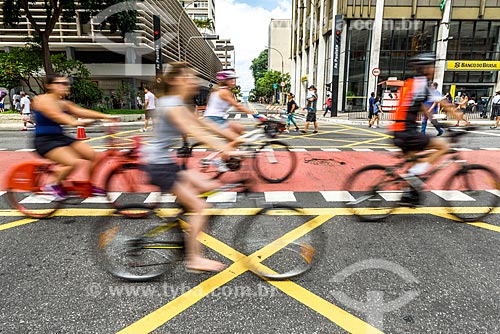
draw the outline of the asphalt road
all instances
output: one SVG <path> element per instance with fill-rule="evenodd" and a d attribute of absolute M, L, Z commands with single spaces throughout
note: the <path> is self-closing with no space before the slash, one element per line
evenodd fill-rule
<path fill-rule="evenodd" d="M 0 197 L 0 297 L 0 333 L 305 333 L 498 333 L 500 329 L 499 251 L 500 225 L 499 208 L 482 222 L 465 224 L 450 220 L 441 207 L 405 209 L 379 223 L 359 223 L 342 204 L 327 202 L 314 191 L 296 193 L 296 204 L 306 208 L 308 219 L 319 219 L 328 238 L 325 253 L 311 271 L 291 282 L 266 282 L 238 266 L 234 251 L 240 248 L 234 241 L 237 223 L 249 212 L 239 208 L 255 206 L 249 202 L 236 202 L 233 209 L 223 209 L 212 220 L 209 235 L 203 238 L 209 256 L 227 263 L 228 269 L 216 275 L 197 275 L 186 273 L 182 263 L 154 282 L 134 284 L 115 279 L 98 267 L 94 259 L 91 245 L 93 228 L 107 218 L 106 205 L 90 203 L 68 208 L 49 220 L 31 220 L 20 216 L 7 205 L 4 193 Z M 313 154 L 324 149 L 340 149 L 335 154 L 348 156 L 355 148 L 386 151 L 390 144 L 382 129 L 369 130 L 363 126 L 322 123 L 318 136 L 289 133 L 286 141 Z M 484 130 L 487 135 L 477 133 L 469 135 L 464 147 L 474 150 L 495 147 L 495 131 Z M 27 133 L 10 132 L 3 144 L 9 145 L 9 152 L 24 148 L 20 138 Z M 285 184 L 281 190 L 288 191 L 290 184 Z M 96 140 L 92 144 L 100 147 L 100 141 Z"/>

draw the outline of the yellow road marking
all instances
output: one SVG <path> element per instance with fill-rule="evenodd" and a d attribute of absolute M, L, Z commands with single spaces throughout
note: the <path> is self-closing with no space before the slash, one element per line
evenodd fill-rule
<path fill-rule="evenodd" d="M 97 137 L 88 139 L 83 141 L 84 142 L 88 143 L 89 142 L 103 139 L 115 136 L 126 134 L 133 132 L 136 132 L 140 130 L 134 129 L 134 130 L 130 130 L 114 133 L 116 134 L 110 134 Z"/>
<path fill-rule="evenodd" d="M 21 220 L 13 222 L 0 225 L 0 231 L 27 224 L 38 221 L 39 219 L 26 218 Z"/>
<path fill-rule="evenodd" d="M 489 230 L 497 232 L 500 232 L 500 227 L 495 225 L 490 224 L 483 222 L 466 222 L 465 224 L 473 226 L 480 228 Z M 459 222 L 463 222 L 461 220 L 450 214 L 447 213 L 443 214 L 433 214 L 433 215 L 452 220 Z"/>
<path fill-rule="evenodd" d="M 296 239 L 332 218 L 334 215 L 325 215 L 311 220 L 286 234 L 269 245 L 247 257 L 220 241 L 204 233 L 200 237 L 201 242 L 234 262 L 231 266 L 207 280 L 153 312 L 117 333 L 148 333 L 156 329 L 206 296 L 216 289 L 234 279 L 248 270 L 245 265 L 249 258 L 263 255 L 267 257 L 278 251 L 283 245 Z M 290 281 L 279 282 L 269 281 L 267 282 L 304 304 L 351 333 L 382 333 L 382 332 L 340 308 L 332 304 L 295 283 Z"/>

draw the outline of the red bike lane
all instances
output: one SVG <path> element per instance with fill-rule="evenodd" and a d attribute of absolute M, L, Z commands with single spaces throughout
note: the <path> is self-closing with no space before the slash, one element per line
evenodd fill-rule
<path fill-rule="evenodd" d="M 375 164 L 389 165 L 398 161 L 394 153 L 378 151 L 374 152 L 344 151 L 336 152 L 308 151 L 306 152 L 297 152 L 298 162 L 294 174 L 287 180 L 278 184 L 270 184 L 259 180 L 254 189 L 256 191 L 284 191 L 305 192 L 328 191 L 343 190 L 347 178 L 356 170 L 366 165 Z M 2 151 L 0 155 L 0 190 L 5 190 L 7 173 L 11 167 L 20 162 L 37 159 L 37 155 L 31 152 L 22 152 Z M 500 151 L 477 150 L 460 152 L 461 157 L 472 163 L 480 163 L 488 166 L 500 174 L 500 167 L 498 162 L 500 157 Z M 440 189 L 449 174 L 457 170 L 450 167 L 435 175 L 426 185 L 431 189 Z M 86 175 L 80 168 L 71 179 L 84 180 Z"/>

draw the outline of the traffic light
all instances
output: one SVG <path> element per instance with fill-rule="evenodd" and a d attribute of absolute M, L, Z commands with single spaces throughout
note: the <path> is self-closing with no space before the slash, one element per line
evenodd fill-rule
<path fill-rule="evenodd" d="M 154 35 L 153 37 L 155 42 L 161 38 L 161 26 L 160 17 L 156 15 L 154 15 L 153 18 L 153 28 Z"/>
<path fill-rule="evenodd" d="M 340 45 L 341 41 L 341 32 L 343 31 L 339 30 L 335 30 L 335 44 Z"/>

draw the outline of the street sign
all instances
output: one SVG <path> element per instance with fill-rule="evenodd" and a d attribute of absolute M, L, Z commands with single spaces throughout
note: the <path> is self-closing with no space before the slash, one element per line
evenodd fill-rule
<path fill-rule="evenodd" d="M 380 70 L 379 68 L 376 68 L 372 69 L 372 74 L 375 76 L 379 76 L 380 74 Z"/>
<path fill-rule="evenodd" d="M 274 83 L 276 84 L 273 84 L 273 88 L 276 89 L 278 88 L 278 84 Z"/>
<path fill-rule="evenodd" d="M 283 80 L 280 85 L 282 85 L 280 86 L 284 88 L 286 85 L 286 84 Z"/>

